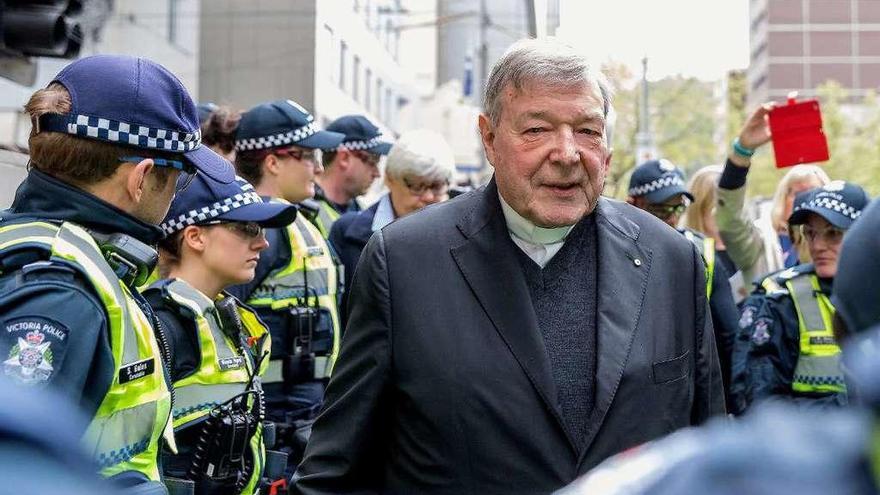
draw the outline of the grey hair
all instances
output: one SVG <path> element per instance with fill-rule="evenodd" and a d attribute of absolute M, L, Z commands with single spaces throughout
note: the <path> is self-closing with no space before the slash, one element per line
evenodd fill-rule
<path fill-rule="evenodd" d="M 592 69 L 584 56 L 568 45 L 554 37 L 545 37 L 534 39 L 522 39 L 511 45 L 505 53 L 494 66 L 486 83 L 483 106 L 493 125 L 497 125 L 501 112 L 501 93 L 509 83 L 518 91 L 529 81 L 536 81 L 553 86 L 562 85 L 566 86 L 582 84 L 590 85 L 597 84 L 603 100 L 603 116 L 607 118 L 610 109 L 613 92 L 607 80 L 601 72 Z"/>
<path fill-rule="evenodd" d="M 426 128 L 404 132 L 394 144 L 387 157 L 385 170 L 386 176 L 396 179 L 402 179 L 408 177 L 424 178 L 430 181 L 450 181 L 455 167 L 455 159 L 453 150 L 441 134 Z"/>

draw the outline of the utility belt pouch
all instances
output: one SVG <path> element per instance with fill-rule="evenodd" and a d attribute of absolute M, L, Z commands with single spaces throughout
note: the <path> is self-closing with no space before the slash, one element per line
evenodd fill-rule
<path fill-rule="evenodd" d="M 264 473 L 264 479 L 266 479 L 269 484 L 279 479 L 283 479 L 285 476 L 285 471 L 288 459 L 288 453 L 280 451 L 270 450 L 266 450 Z"/>
<path fill-rule="evenodd" d="M 166 476 L 164 482 L 169 495 L 195 495 L 195 482 L 191 480 L 170 477 Z"/>

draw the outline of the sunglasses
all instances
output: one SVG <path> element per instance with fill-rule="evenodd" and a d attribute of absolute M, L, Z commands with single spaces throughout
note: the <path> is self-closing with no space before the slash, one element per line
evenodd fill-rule
<path fill-rule="evenodd" d="M 264 236 L 264 231 L 262 227 L 255 222 L 242 222 L 217 220 L 210 221 L 198 224 L 200 226 L 222 226 L 247 239 L 255 239 Z"/>
<path fill-rule="evenodd" d="M 673 216 L 673 215 L 678 216 L 682 215 L 687 209 L 687 204 L 667 205 L 650 204 L 645 209 L 650 213 L 656 217 L 663 220 L 667 219 Z"/>
<path fill-rule="evenodd" d="M 308 161 L 312 163 L 317 163 L 320 159 L 319 150 L 308 150 L 300 148 L 290 148 L 288 149 L 280 149 L 271 151 L 271 154 L 278 156 L 289 156 L 300 161 Z"/>
<path fill-rule="evenodd" d="M 188 162 L 177 160 L 152 157 L 134 156 L 124 156 L 118 158 L 119 162 L 124 163 L 138 163 L 147 159 L 151 159 L 156 167 L 172 168 L 180 171 L 176 186 L 176 193 L 183 192 L 191 184 L 195 177 L 197 172 L 194 166 Z"/>
<path fill-rule="evenodd" d="M 813 242 L 820 238 L 832 243 L 837 243 L 841 242 L 846 231 L 834 226 L 828 226 L 823 228 L 817 229 L 808 225 L 799 225 L 801 235 L 809 241 Z"/>
<path fill-rule="evenodd" d="M 377 167 L 381 159 L 382 158 L 378 155 L 360 150 L 356 150 L 351 152 L 366 164 L 372 167 Z"/>
<path fill-rule="evenodd" d="M 413 181 L 407 178 L 403 178 L 404 183 L 411 193 L 419 197 L 429 190 L 436 196 L 444 194 L 448 188 L 448 182 L 422 183 Z"/>

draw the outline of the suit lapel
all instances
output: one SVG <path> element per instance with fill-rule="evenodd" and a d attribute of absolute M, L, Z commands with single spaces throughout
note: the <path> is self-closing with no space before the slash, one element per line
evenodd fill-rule
<path fill-rule="evenodd" d="M 545 349 L 521 266 L 514 250 L 518 249 L 510 238 L 497 196 L 494 180 L 480 194 L 479 203 L 458 226 L 468 239 L 461 245 L 451 249 L 452 255 L 462 274 L 497 331 L 558 423 L 576 454 L 577 450 L 565 427 L 557 399 L 557 392 Z"/>
<path fill-rule="evenodd" d="M 620 214 L 615 205 L 603 198 L 597 208 L 597 233 L 599 248 L 597 338 L 598 350 L 597 354 L 596 399 L 586 443 L 581 453 L 581 462 L 601 427 L 618 387 L 628 360 L 642 306 L 651 264 L 652 251 L 636 242 L 639 234 L 638 226 Z"/>

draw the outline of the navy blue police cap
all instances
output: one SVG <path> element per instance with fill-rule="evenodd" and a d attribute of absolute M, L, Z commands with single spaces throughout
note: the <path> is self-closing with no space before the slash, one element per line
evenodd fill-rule
<path fill-rule="evenodd" d="M 121 55 L 96 55 L 74 61 L 59 72 L 53 81 L 62 84 L 70 94 L 71 108 L 68 114 L 44 114 L 39 119 L 37 132 L 48 131 L 65 133 L 88 139 L 93 139 L 136 148 L 180 155 L 202 173 L 220 182 L 229 183 L 234 179 L 234 170 L 229 162 L 201 143 L 200 123 L 196 106 L 180 81 L 169 71 L 160 65 L 147 59 Z"/>
<path fill-rule="evenodd" d="M 287 203 L 264 202 L 251 184 L 241 177 L 235 177 L 234 181 L 228 184 L 223 184 L 198 175 L 184 191 L 176 195 L 166 216 L 160 227 L 168 236 L 190 225 L 198 225 L 213 221 L 244 222 L 254 222 L 265 228 L 279 228 L 290 224 L 296 219 L 297 207 Z"/>
<path fill-rule="evenodd" d="M 870 326 L 880 324 L 880 268 L 880 204 L 880 199 L 876 199 L 863 209 L 858 221 L 846 232 L 838 259 L 838 265 L 831 299 L 837 314 L 846 324 L 851 333 L 863 331 Z"/>
<path fill-rule="evenodd" d="M 261 150 L 287 146 L 295 146 L 312 149 L 328 149 L 335 148 L 345 139 L 343 134 L 319 129 L 312 115 L 301 106 L 292 100 L 278 100 L 257 105 L 243 114 L 236 133 L 235 147 L 237 151 L 248 151 Z"/>
<path fill-rule="evenodd" d="M 789 225 L 805 224 L 810 213 L 814 213 L 820 216 L 836 227 L 847 230 L 859 216 L 869 201 L 869 197 L 862 187 L 852 183 L 838 180 L 817 188 L 798 194 L 795 198 L 793 211 L 789 219 Z"/>
<path fill-rule="evenodd" d="M 632 197 L 644 197 L 649 203 L 660 204 L 675 196 L 684 195 L 691 201 L 695 200 L 685 186 L 684 173 L 670 161 L 665 159 L 647 161 L 637 166 L 631 174 L 628 194 Z"/>
<path fill-rule="evenodd" d="M 214 111 L 215 112 L 219 107 L 214 103 L 206 102 L 204 103 L 198 103 L 197 107 L 199 119 L 200 124 L 204 124 L 208 119 Z"/>
<path fill-rule="evenodd" d="M 363 115 L 346 115 L 335 120 L 327 126 L 327 130 L 340 133 L 346 135 L 343 141 L 338 147 L 351 150 L 362 150 L 379 155 L 387 155 L 392 146 L 392 143 L 379 139 L 383 132 Z M 333 150 L 327 148 L 328 152 Z"/>

